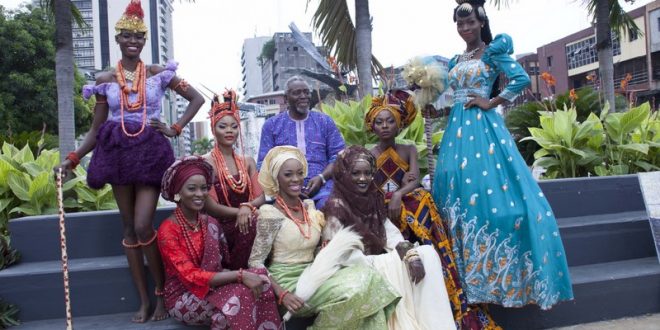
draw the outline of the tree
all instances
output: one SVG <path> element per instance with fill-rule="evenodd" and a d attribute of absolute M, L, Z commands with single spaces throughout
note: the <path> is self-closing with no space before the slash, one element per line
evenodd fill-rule
<path fill-rule="evenodd" d="M 203 138 L 193 141 L 191 145 L 191 153 L 194 155 L 203 155 L 209 152 L 213 149 L 214 145 L 214 140 L 207 137 L 203 137 Z"/>
<path fill-rule="evenodd" d="M 45 123 L 47 133 L 52 134 L 57 133 L 58 124 L 57 115 L 55 72 L 55 48 L 54 39 L 55 31 L 53 25 L 45 19 L 44 11 L 39 8 L 28 7 L 26 9 L 7 12 L 0 6 L 0 57 L 0 89 L 0 136 L 8 137 L 30 132 L 41 131 Z M 80 89 L 84 83 L 83 77 L 77 71 L 74 83 L 69 92 L 73 97 L 76 116 L 76 129 L 87 129 L 91 121 L 91 105 L 82 100 Z"/>
<path fill-rule="evenodd" d="M 592 18 L 596 23 L 596 46 L 598 54 L 599 64 L 599 74 L 601 83 L 601 87 L 604 93 L 605 99 L 614 109 L 615 105 L 614 78 L 614 72 L 611 30 L 620 35 L 623 30 L 623 33 L 639 33 L 640 30 L 629 15 L 622 8 L 619 0 L 582 0 Z M 501 5 L 508 5 L 512 0 L 490 0 L 499 9 Z M 622 111 L 626 108 L 620 108 L 616 107 L 615 111 Z M 635 0 L 624 0 L 625 2 L 634 3 Z"/>
<path fill-rule="evenodd" d="M 68 151 L 75 150 L 75 133 L 73 103 L 73 93 L 70 92 L 73 88 L 74 76 L 72 21 L 72 5 L 70 0 L 53 0 L 55 6 L 54 10 L 56 37 L 56 62 L 55 60 L 58 108 L 58 130 L 60 154 L 60 161 L 64 160 Z"/>
<path fill-rule="evenodd" d="M 338 62 L 352 70 L 357 68 L 359 85 L 360 97 L 372 94 L 372 86 L 373 76 L 383 70 L 382 66 L 372 54 L 372 45 L 371 36 L 372 26 L 368 0 L 355 0 L 356 23 L 354 27 L 351 20 L 346 0 L 341 1 L 331 0 L 319 0 L 318 6 L 313 16 L 312 23 L 321 38 L 322 44 L 333 49 Z"/>

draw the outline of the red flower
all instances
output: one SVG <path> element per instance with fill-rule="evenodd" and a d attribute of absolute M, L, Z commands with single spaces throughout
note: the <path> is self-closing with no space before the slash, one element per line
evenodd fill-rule
<path fill-rule="evenodd" d="M 550 87 L 554 86 L 556 85 L 556 81 L 554 77 L 548 72 L 543 72 L 541 75 L 541 79 Z"/>

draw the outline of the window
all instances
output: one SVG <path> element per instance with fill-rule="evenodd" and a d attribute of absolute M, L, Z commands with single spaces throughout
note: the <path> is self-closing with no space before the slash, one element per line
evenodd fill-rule
<path fill-rule="evenodd" d="M 548 67 L 552 67 L 552 62 L 553 58 L 554 57 L 551 56 L 547 57 L 547 65 Z"/>
<path fill-rule="evenodd" d="M 638 35 L 637 31 L 629 31 L 628 34 L 629 38 L 629 42 L 630 42 L 634 41 L 638 39 Z"/>
<path fill-rule="evenodd" d="M 596 42 L 595 36 L 590 37 L 590 38 L 570 44 L 565 46 L 565 51 L 568 67 L 570 69 L 581 67 L 598 61 L 597 51 L 595 46 Z M 621 46 L 619 38 L 613 32 L 612 37 L 612 47 L 613 55 L 616 56 L 621 54 Z"/>

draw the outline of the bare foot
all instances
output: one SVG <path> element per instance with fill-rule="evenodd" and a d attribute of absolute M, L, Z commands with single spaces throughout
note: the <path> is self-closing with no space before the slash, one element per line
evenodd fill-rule
<path fill-rule="evenodd" d="M 149 307 L 151 307 L 147 304 L 142 304 L 139 309 L 134 315 L 131 321 L 135 323 L 144 323 L 148 320 Z"/>
<path fill-rule="evenodd" d="M 165 308 L 164 304 L 164 300 L 162 296 L 157 296 L 156 299 L 156 307 L 153 314 L 151 318 L 152 321 L 160 321 L 165 319 L 168 318 L 168 313 Z"/>

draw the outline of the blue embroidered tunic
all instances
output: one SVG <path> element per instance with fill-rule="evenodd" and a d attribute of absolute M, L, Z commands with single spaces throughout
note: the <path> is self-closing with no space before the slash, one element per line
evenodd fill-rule
<path fill-rule="evenodd" d="M 298 147 L 306 157 L 308 164 L 308 176 L 305 180 L 305 184 L 312 178 L 323 172 L 325 168 L 336 159 L 338 152 L 344 149 L 345 143 L 339 131 L 331 118 L 323 113 L 309 110 L 306 120 L 294 120 L 289 115 L 287 110 L 277 115 L 267 120 L 262 129 L 258 158 L 257 167 L 261 169 L 261 163 L 269 150 L 276 146 L 290 145 Z M 332 178 L 326 178 L 327 182 L 313 198 L 317 208 L 321 208 L 332 190 Z"/>
<path fill-rule="evenodd" d="M 500 73 L 504 73 L 510 82 L 498 96 L 511 101 L 529 84 L 529 78 L 520 65 L 509 55 L 513 53 L 512 39 L 507 35 L 497 35 L 485 50 L 481 59 L 458 62 L 458 56 L 450 61 L 448 79 L 454 91 L 454 103 L 441 145 L 433 186 L 433 196 L 450 228 L 456 261 L 469 303 L 494 303 L 509 307 L 518 307 L 528 304 L 536 304 L 546 310 L 559 301 L 572 299 L 573 295 L 567 263 L 557 224 L 551 208 L 520 154 L 501 116 L 494 110 L 483 111 L 477 107 L 463 108 L 471 93 L 488 99 L 495 80 Z"/>

